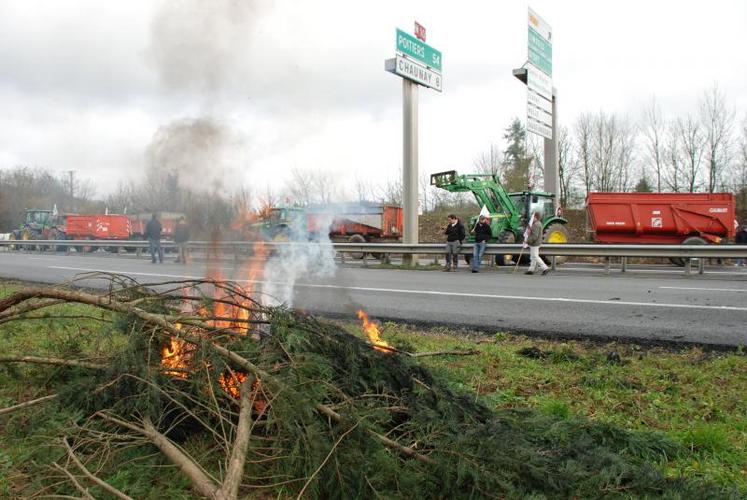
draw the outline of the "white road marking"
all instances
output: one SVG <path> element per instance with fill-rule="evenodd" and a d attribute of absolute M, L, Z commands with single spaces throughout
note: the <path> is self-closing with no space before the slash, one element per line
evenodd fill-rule
<path fill-rule="evenodd" d="M 709 288 L 687 287 L 680 287 L 664 286 L 660 286 L 659 289 L 687 290 L 696 291 L 707 291 L 728 292 L 743 293 L 747 292 L 747 289 L 738 289 L 716 288 Z"/>
<path fill-rule="evenodd" d="M 722 310 L 747 312 L 747 307 L 727 306 L 716 306 L 685 304 L 657 303 L 646 303 L 642 302 L 598 300 L 594 299 L 575 299 L 560 297 L 544 297 L 490 294 L 436 291 L 432 290 L 417 290 L 382 288 L 348 286 L 325 284 L 295 283 L 296 288 L 335 289 L 353 291 L 423 295 L 494 299 L 507 300 L 551 302 L 588 304 L 601 305 L 618 305 L 645 307 L 686 309 L 707 310 Z M 59 266 L 48 266 L 49 268 L 90 272 L 120 273 L 130 275 L 184 279 L 204 279 L 204 276 L 193 276 L 156 273 L 128 272 L 94 269 Z M 259 280 L 229 279 L 236 282 L 241 283 L 285 285 L 285 283 Z"/>

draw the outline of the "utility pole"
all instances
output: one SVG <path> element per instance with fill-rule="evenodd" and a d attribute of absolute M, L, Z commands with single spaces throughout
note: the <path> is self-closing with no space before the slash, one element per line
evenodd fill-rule
<path fill-rule="evenodd" d="M 69 204 L 69 209 L 72 213 L 74 210 L 74 182 L 75 170 L 69 170 L 67 171 L 69 178 L 69 195 L 70 199 Z"/>

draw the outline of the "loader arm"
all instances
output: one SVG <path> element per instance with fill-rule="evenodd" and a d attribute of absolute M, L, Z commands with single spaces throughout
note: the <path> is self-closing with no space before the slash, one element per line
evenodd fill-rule
<path fill-rule="evenodd" d="M 502 213 L 511 221 L 518 216 L 518 211 L 497 177 L 491 174 L 472 174 L 460 175 L 455 171 L 447 171 L 431 175 L 431 184 L 450 192 L 472 192 L 480 206 L 485 206 L 492 213 Z"/>

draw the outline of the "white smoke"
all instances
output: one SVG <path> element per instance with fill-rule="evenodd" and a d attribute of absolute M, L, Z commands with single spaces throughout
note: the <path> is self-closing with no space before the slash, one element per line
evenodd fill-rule
<path fill-rule="evenodd" d="M 329 238 L 328 232 L 332 221 L 332 215 L 327 220 L 323 220 L 321 225 L 325 230 L 310 237 L 305 226 L 292 228 L 290 236 L 291 241 L 279 247 L 267 261 L 264 268 L 264 283 L 262 289 L 263 303 L 270 306 L 283 305 L 289 307 L 293 305 L 295 286 L 298 280 L 316 281 L 334 276 L 336 268 L 334 259 L 335 251 Z"/>

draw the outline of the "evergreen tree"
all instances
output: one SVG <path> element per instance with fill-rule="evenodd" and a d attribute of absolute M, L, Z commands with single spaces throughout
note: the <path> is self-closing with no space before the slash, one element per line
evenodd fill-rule
<path fill-rule="evenodd" d="M 654 191 L 646 176 L 645 175 L 640 178 L 634 189 L 635 192 L 649 193 Z"/>
<path fill-rule="evenodd" d="M 514 118 L 511 124 L 505 130 L 503 137 L 507 143 L 507 147 L 504 152 L 504 172 L 502 181 L 505 188 L 509 191 L 521 191 L 527 189 L 529 184 L 529 167 L 533 158 L 528 154 L 526 144 L 526 131 L 522 123 L 518 118 Z"/>

